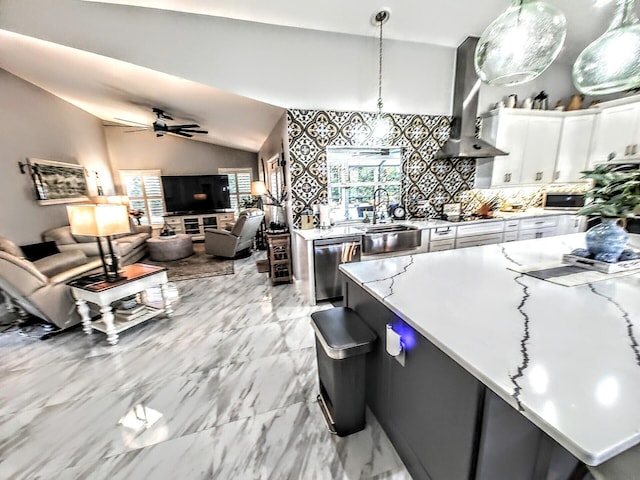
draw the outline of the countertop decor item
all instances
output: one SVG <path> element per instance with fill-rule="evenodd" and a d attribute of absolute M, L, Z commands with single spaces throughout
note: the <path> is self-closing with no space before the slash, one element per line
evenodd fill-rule
<path fill-rule="evenodd" d="M 478 75 L 484 83 L 494 86 L 508 86 L 526 83 L 538 77 L 557 57 L 565 41 L 567 27 L 565 15 L 554 6 L 544 2 L 532 0 L 512 0 L 511 6 L 487 27 L 480 38 L 475 53 L 475 68 Z"/>
<path fill-rule="evenodd" d="M 640 170 L 624 170 L 620 166 L 610 165 L 598 165 L 592 170 L 584 171 L 584 178 L 592 180 L 593 186 L 585 195 L 589 203 L 579 211 L 576 215 L 600 216 L 603 222 L 589 229 L 586 236 L 587 248 L 596 260 L 612 263 L 617 262 L 626 245 L 628 234 L 620 224 L 624 223 L 624 219 L 640 210 Z"/>
<path fill-rule="evenodd" d="M 539 110 L 547 110 L 548 108 L 548 95 L 545 91 L 541 91 L 538 95 L 534 97 L 534 99 L 533 108 Z"/>
<path fill-rule="evenodd" d="M 618 0 L 613 20 L 605 33 L 585 48 L 578 57 L 574 64 L 572 73 L 574 83 L 580 92 L 590 95 L 611 94 L 640 87 L 640 23 L 635 11 L 635 0 Z"/>
<path fill-rule="evenodd" d="M 574 94 L 570 99 L 566 108 L 567 111 L 571 111 L 578 110 L 582 109 L 582 103 L 584 99 L 584 95 L 580 94 Z"/>

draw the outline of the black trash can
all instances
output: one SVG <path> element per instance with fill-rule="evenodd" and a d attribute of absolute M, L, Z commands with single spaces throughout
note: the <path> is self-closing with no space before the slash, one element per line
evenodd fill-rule
<path fill-rule="evenodd" d="M 365 383 L 366 353 L 370 351 L 375 340 L 376 336 L 353 310 L 342 307 L 312 313 L 312 322 L 316 335 L 316 349 L 320 391 L 318 401 L 330 431 L 339 436 L 346 436 L 364 429 L 365 425 Z"/>

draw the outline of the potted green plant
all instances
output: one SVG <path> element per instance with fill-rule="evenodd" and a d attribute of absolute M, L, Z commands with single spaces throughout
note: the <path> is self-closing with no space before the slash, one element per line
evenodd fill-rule
<path fill-rule="evenodd" d="M 612 263 L 618 262 L 627 242 L 629 236 L 624 229 L 625 219 L 636 212 L 640 211 L 640 169 L 629 170 L 618 165 L 605 164 L 596 166 L 593 170 L 583 171 L 583 178 L 592 180 L 592 186 L 585 195 L 588 202 L 576 215 L 580 215 L 601 217 L 601 223 L 588 230 L 586 235 L 587 249 L 595 259 Z"/>

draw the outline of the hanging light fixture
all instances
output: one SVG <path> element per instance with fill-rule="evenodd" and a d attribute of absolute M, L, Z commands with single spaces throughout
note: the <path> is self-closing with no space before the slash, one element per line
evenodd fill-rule
<path fill-rule="evenodd" d="M 617 0 L 617 4 L 614 19 L 605 33 L 585 48 L 578 57 L 573 67 L 573 81 L 578 90 L 582 93 L 590 95 L 610 94 L 640 87 L 640 23 L 635 12 L 635 0 Z"/>
<path fill-rule="evenodd" d="M 566 35 L 566 19 L 563 13 L 555 7 L 544 2 L 533 0 L 512 0 L 512 5 L 486 28 L 480 39 L 476 48 L 474 60 L 476 73 L 484 83 L 495 86 L 511 86 L 528 82 L 539 76 L 557 57 L 564 43 Z"/>
<path fill-rule="evenodd" d="M 379 140 L 383 140 L 391 133 L 392 125 L 389 119 L 383 115 L 382 111 L 383 107 L 382 90 L 382 72 L 383 50 L 383 24 L 389 20 L 390 16 L 390 10 L 380 10 L 373 18 L 373 23 L 379 27 L 379 61 L 378 86 L 377 115 L 373 127 L 373 137 Z"/>

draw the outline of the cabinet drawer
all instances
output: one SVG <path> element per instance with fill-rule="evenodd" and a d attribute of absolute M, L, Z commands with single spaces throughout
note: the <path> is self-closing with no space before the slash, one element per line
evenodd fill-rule
<path fill-rule="evenodd" d="M 518 232 L 516 231 L 509 231 L 504 233 L 504 242 L 508 242 L 517 241 L 518 239 Z"/>
<path fill-rule="evenodd" d="M 438 227 L 430 230 L 430 235 L 431 241 L 441 240 L 448 239 L 455 239 L 456 233 L 456 227 Z"/>
<path fill-rule="evenodd" d="M 504 223 L 504 231 L 507 232 L 513 232 L 518 230 L 520 224 L 520 220 L 505 220 Z"/>
<path fill-rule="evenodd" d="M 546 228 L 531 229 L 529 230 L 521 231 L 519 235 L 519 240 L 524 240 L 540 238 L 544 238 L 556 235 L 556 227 L 548 227 Z"/>
<path fill-rule="evenodd" d="M 490 222 L 459 226 L 457 228 L 457 238 L 490 234 L 502 233 L 504 226 L 504 222 L 500 221 L 494 221 Z"/>
<path fill-rule="evenodd" d="M 524 219 L 520 221 L 520 231 L 533 228 L 542 228 L 553 227 L 557 226 L 558 221 L 557 216 L 547 216 L 545 217 L 538 217 L 534 218 Z"/>
<path fill-rule="evenodd" d="M 501 243 L 503 238 L 502 233 L 493 233 L 495 234 L 473 236 L 469 237 L 457 238 L 456 241 L 456 248 L 462 248 L 476 246 L 487 245 Z"/>
<path fill-rule="evenodd" d="M 165 218 L 165 221 L 168 225 L 173 226 L 181 226 L 182 224 L 181 220 L 180 218 L 168 217 L 169 218 Z"/>
<path fill-rule="evenodd" d="M 222 224 L 224 222 L 233 222 L 234 220 L 235 219 L 233 214 L 221 214 L 217 215 L 219 225 L 220 224 Z"/>
<path fill-rule="evenodd" d="M 435 240 L 430 242 L 429 247 L 430 252 L 440 251 L 452 249 L 455 247 L 455 239 L 449 239 L 447 240 Z"/>

